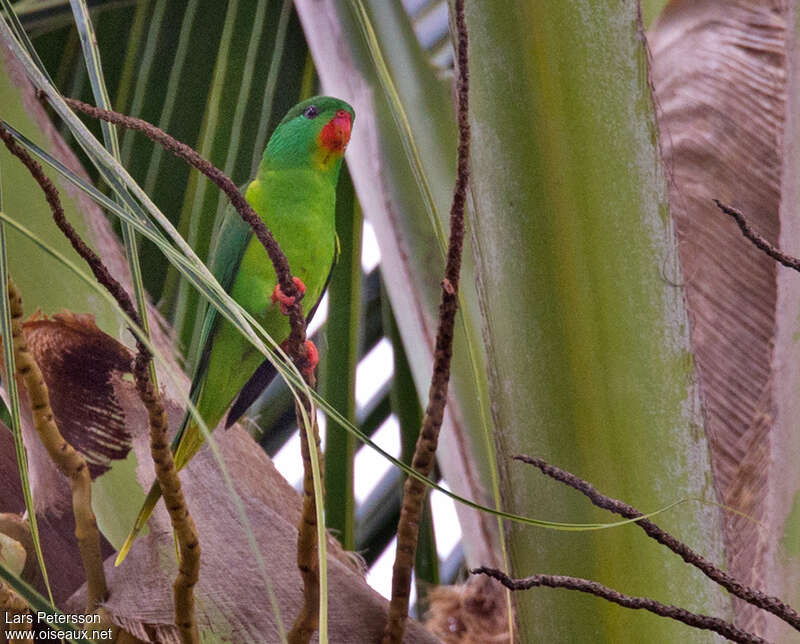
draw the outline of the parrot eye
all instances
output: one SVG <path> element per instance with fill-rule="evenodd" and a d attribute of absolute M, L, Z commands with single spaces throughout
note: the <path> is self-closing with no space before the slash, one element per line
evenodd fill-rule
<path fill-rule="evenodd" d="M 303 116 L 308 119 L 315 119 L 318 115 L 318 110 L 316 106 L 310 104 L 303 113 Z"/>

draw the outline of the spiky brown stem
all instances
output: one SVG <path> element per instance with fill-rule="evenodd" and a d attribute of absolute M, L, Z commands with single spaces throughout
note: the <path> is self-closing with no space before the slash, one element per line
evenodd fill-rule
<path fill-rule="evenodd" d="M 108 593 L 100 548 L 99 533 L 91 505 L 91 479 L 85 459 L 62 436 L 55 422 L 49 399 L 49 394 L 40 369 L 28 348 L 22 327 L 23 310 L 21 296 L 10 278 L 8 288 L 12 320 L 12 333 L 17 373 L 22 379 L 29 396 L 36 431 L 51 458 L 61 472 L 70 480 L 72 492 L 72 503 L 75 520 L 75 534 L 87 578 L 87 612 L 93 611 L 99 603 L 105 599 Z"/>
<path fill-rule="evenodd" d="M 183 642 L 192 643 L 199 641 L 194 604 L 194 589 L 199 577 L 200 547 L 195 524 L 188 510 L 168 439 L 168 429 L 166 412 L 162 401 L 149 376 L 149 355 L 140 351 L 135 360 L 134 375 L 137 391 L 148 412 L 151 439 L 150 446 L 157 477 L 179 546 L 180 556 L 178 575 L 173 585 L 175 620 Z"/>

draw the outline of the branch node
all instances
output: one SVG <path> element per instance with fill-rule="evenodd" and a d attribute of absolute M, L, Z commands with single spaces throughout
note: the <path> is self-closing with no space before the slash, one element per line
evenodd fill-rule
<path fill-rule="evenodd" d="M 763 638 L 737 627 L 731 623 L 715 617 L 694 613 L 675 606 L 663 604 L 651 598 L 630 596 L 591 580 L 558 575 L 537 575 L 515 580 L 499 570 L 487 567 L 470 569 L 470 574 L 484 574 L 497 580 L 510 590 L 517 591 L 543 586 L 573 590 L 596 596 L 629 609 L 644 609 L 657 615 L 675 620 L 697 629 L 713 631 L 732 641 L 747 644 L 769 644 Z"/>

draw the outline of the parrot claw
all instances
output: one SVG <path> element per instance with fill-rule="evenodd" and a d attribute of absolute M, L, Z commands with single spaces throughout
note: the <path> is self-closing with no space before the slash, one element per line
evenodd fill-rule
<path fill-rule="evenodd" d="M 305 343 L 306 356 L 305 363 L 301 370 L 302 374 L 307 377 L 312 376 L 319 362 L 319 356 L 317 348 L 311 340 L 306 340 Z"/>
<path fill-rule="evenodd" d="M 296 300 L 302 297 L 305 293 L 306 287 L 302 280 L 298 277 L 293 277 L 293 281 L 298 291 L 298 297 L 286 295 L 279 286 L 281 285 L 277 283 L 271 295 L 271 301 L 274 303 L 280 303 L 281 311 L 284 315 L 289 315 L 290 308 L 295 304 Z"/>

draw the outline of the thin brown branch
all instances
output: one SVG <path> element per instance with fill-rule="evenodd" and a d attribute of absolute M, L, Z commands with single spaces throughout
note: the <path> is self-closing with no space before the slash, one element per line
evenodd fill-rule
<path fill-rule="evenodd" d="M 156 476 L 161 487 L 173 528 L 178 539 L 181 558 L 178 575 L 174 584 L 175 608 L 175 620 L 182 642 L 198 642 L 198 633 L 194 609 L 194 597 L 193 590 L 198 578 L 200 549 L 195 526 L 187 508 L 167 438 L 167 426 L 166 415 L 160 393 L 152 384 L 148 365 L 151 355 L 145 344 L 136 335 L 137 353 L 134 368 L 134 376 L 138 393 L 148 412 L 150 422 L 151 452 L 155 465 Z M 85 243 L 66 219 L 57 190 L 36 161 L 13 138 L 5 128 L 0 127 L 0 136 L 11 153 L 18 157 L 28 169 L 43 191 L 52 211 L 55 223 L 69 240 L 73 247 L 87 263 L 98 281 L 111 293 L 128 316 L 140 327 L 140 318 L 128 294 L 122 286 L 109 272 L 101 260 Z"/>
<path fill-rule="evenodd" d="M 738 225 L 743 235 L 753 243 L 756 247 L 781 264 L 796 271 L 800 271 L 800 260 L 794 257 L 784 253 L 770 243 L 751 227 L 743 214 L 735 208 L 722 204 L 719 200 L 715 199 L 713 201 L 718 208 L 724 213 L 731 217 Z"/>
<path fill-rule="evenodd" d="M 21 296 L 10 278 L 8 284 L 14 352 L 17 373 L 22 379 L 29 397 L 35 428 L 42 443 L 60 472 L 70 480 L 72 495 L 72 504 L 75 521 L 75 533 L 87 580 L 87 612 L 91 612 L 107 597 L 108 592 L 100 549 L 99 533 L 91 504 L 91 477 L 85 459 L 62 436 L 55 422 L 50 403 L 49 393 L 40 369 L 29 350 L 22 328 L 23 307 Z"/>
<path fill-rule="evenodd" d="M 308 439 L 303 424 L 301 409 L 296 402 L 296 418 L 300 428 L 301 454 L 304 466 L 303 489 L 303 502 L 300 523 L 298 527 L 297 564 L 303 580 L 303 604 L 288 636 L 288 644 L 307 644 L 318 628 L 319 616 L 319 579 L 316 501 L 314 493 L 314 485 Z M 312 433 L 316 446 L 317 455 L 321 453 L 321 449 L 317 421 L 311 405 L 304 399 L 306 414 L 312 426 Z M 322 473 L 323 460 L 319 459 L 320 473 Z M 309 382 L 309 387 L 314 384 L 312 375 Z"/>
<path fill-rule="evenodd" d="M 629 596 L 596 582 L 580 578 L 556 575 L 536 575 L 521 579 L 513 579 L 501 571 L 486 567 L 469 570 L 471 574 L 483 574 L 495 578 L 512 591 L 518 591 L 542 586 L 573 590 L 593 595 L 627 608 L 646 610 L 660 616 L 676 620 L 697 629 L 713 631 L 732 641 L 747 644 L 767 644 L 767 640 L 737 627 L 733 624 L 715 617 L 694 613 L 675 606 L 663 604 L 651 598 Z"/>
<path fill-rule="evenodd" d="M 635 523 L 650 537 L 679 555 L 684 561 L 696 567 L 709 578 L 737 597 L 780 618 L 797 630 L 800 630 L 800 615 L 791 607 L 778 598 L 746 586 L 728 573 L 720 569 L 648 519 L 641 519 Z M 549 464 L 541 459 L 518 454 L 515 459 L 536 467 L 546 475 L 575 489 L 583 494 L 596 506 L 610 511 L 629 519 L 641 517 L 642 513 L 635 508 L 621 501 L 602 494 L 589 483 L 571 473 Z"/>
<path fill-rule="evenodd" d="M 433 465 L 446 403 L 450 372 L 455 317 L 458 305 L 458 292 L 464 233 L 464 213 L 469 175 L 469 157 L 470 131 L 468 115 L 469 83 L 468 58 L 468 39 L 463 0 L 455 0 L 454 21 L 456 33 L 457 65 L 457 117 L 458 129 L 457 174 L 450 214 L 450 235 L 441 298 L 432 377 L 429 392 L 429 400 L 412 461 L 412 468 L 425 476 L 429 475 Z M 420 518 L 427 487 L 415 478 L 409 477 L 405 483 L 402 507 L 397 533 L 397 550 L 393 568 L 392 589 L 388 620 L 384 631 L 383 644 L 402 642 L 408 610 L 412 571 L 417 549 Z"/>
<path fill-rule="evenodd" d="M 187 507 L 168 440 L 166 412 L 159 391 L 155 389 L 149 376 L 149 356 L 141 350 L 135 358 L 134 375 L 137 391 L 148 412 L 151 437 L 151 452 L 157 477 L 179 546 L 180 556 L 178 575 L 173 585 L 175 617 L 175 623 L 179 630 L 183 642 L 192 643 L 199 641 L 195 612 L 193 591 L 199 576 L 200 550 L 196 527 Z"/>

